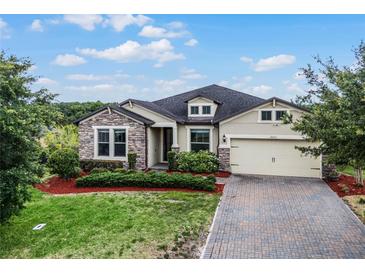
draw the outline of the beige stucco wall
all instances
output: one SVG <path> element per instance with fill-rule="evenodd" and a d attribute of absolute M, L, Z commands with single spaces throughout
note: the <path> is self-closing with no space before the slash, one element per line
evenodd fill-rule
<path fill-rule="evenodd" d="M 280 123 L 274 123 L 258 122 L 259 114 L 259 109 L 267 109 L 288 110 L 292 114 L 294 119 L 298 119 L 301 115 L 302 111 L 286 105 L 277 103 L 274 108 L 270 102 L 270 104 L 264 105 L 254 109 L 246 113 L 237 116 L 230 120 L 226 121 L 222 121 L 220 124 L 220 133 L 219 139 L 222 143 L 222 138 L 224 134 L 242 134 L 249 135 L 247 134 L 256 135 L 296 135 L 300 136 L 300 133 L 296 132 L 292 130 L 290 125 Z"/>
<path fill-rule="evenodd" d="M 148 128 L 148 165 L 149 167 L 161 161 L 161 148 L 160 144 L 161 140 L 161 128 Z"/>
<path fill-rule="evenodd" d="M 136 113 L 153 121 L 156 123 L 169 123 L 174 122 L 173 120 L 158 114 L 148 110 L 135 104 L 133 104 L 133 107 L 130 107 L 128 103 L 122 106 L 122 107 L 128 110 Z"/>

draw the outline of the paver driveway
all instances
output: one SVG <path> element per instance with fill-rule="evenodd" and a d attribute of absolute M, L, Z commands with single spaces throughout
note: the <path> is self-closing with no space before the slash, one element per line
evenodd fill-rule
<path fill-rule="evenodd" d="M 342 201 L 322 180 L 315 179 L 269 176 L 245 176 L 232 176 L 225 187 L 224 192 L 207 245 L 203 254 L 202 258 L 365 258 L 365 227 Z"/>

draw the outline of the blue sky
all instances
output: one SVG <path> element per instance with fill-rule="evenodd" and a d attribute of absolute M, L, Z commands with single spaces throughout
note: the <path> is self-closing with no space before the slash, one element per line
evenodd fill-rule
<path fill-rule="evenodd" d="M 107 102 L 121 101 L 127 98 L 135 98 L 145 100 L 152 100 L 211 84 L 218 84 L 264 98 L 275 96 L 290 100 L 306 88 L 304 79 L 297 75 L 298 69 L 313 61 L 313 56 L 318 54 L 322 57 L 333 56 L 339 64 L 350 65 L 354 62 L 352 50 L 364 37 L 365 15 L 114 15 L 0 15 L 0 48 L 20 56 L 29 56 L 35 64 L 32 73 L 41 77 L 33 88 L 45 87 L 59 95 L 58 101 L 88 101 L 99 100 Z"/>

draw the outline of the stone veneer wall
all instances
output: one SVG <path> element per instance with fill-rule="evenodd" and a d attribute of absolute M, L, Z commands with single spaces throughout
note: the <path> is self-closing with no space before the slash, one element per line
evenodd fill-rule
<path fill-rule="evenodd" d="M 85 121 L 81 121 L 79 125 L 79 155 L 81 160 L 90 159 L 94 159 L 94 130 L 91 126 L 129 126 L 128 131 L 128 152 L 133 152 L 137 153 L 137 160 L 136 167 L 139 169 L 146 169 L 146 157 L 147 153 L 146 146 L 146 137 L 145 126 L 131 119 L 126 116 L 113 112 L 109 113 L 107 109 L 106 111 L 90 119 Z M 127 167 L 128 165 L 127 160 L 122 162 L 124 162 L 124 166 Z"/>
<path fill-rule="evenodd" d="M 219 146 L 218 151 L 218 155 L 220 164 L 219 168 L 222 170 L 226 171 L 230 171 L 230 148 L 220 148 Z"/>

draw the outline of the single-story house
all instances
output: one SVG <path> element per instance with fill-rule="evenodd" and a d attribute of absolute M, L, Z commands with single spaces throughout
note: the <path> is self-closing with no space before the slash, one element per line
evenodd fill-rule
<path fill-rule="evenodd" d="M 80 147 L 79 152 L 81 159 L 119 160 L 127 163 L 127 152 L 135 152 L 137 156 L 137 168 L 145 169 L 167 161 L 167 152 L 171 150 L 182 151 L 189 151 L 208 150 L 218 155 L 221 169 L 228 170 L 233 173 L 312 177 L 321 177 L 321 157 L 316 158 L 303 155 L 294 147 L 308 144 L 300 134 L 292 130 L 288 124 L 283 124 L 281 119 L 285 112 L 290 113 L 295 120 L 306 110 L 294 104 L 276 97 L 264 99 L 216 85 L 211 85 L 152 102 L 133 99 L 126 100 L 117 105 L 106 106 L 76 121 L 79 128 Z"/>

